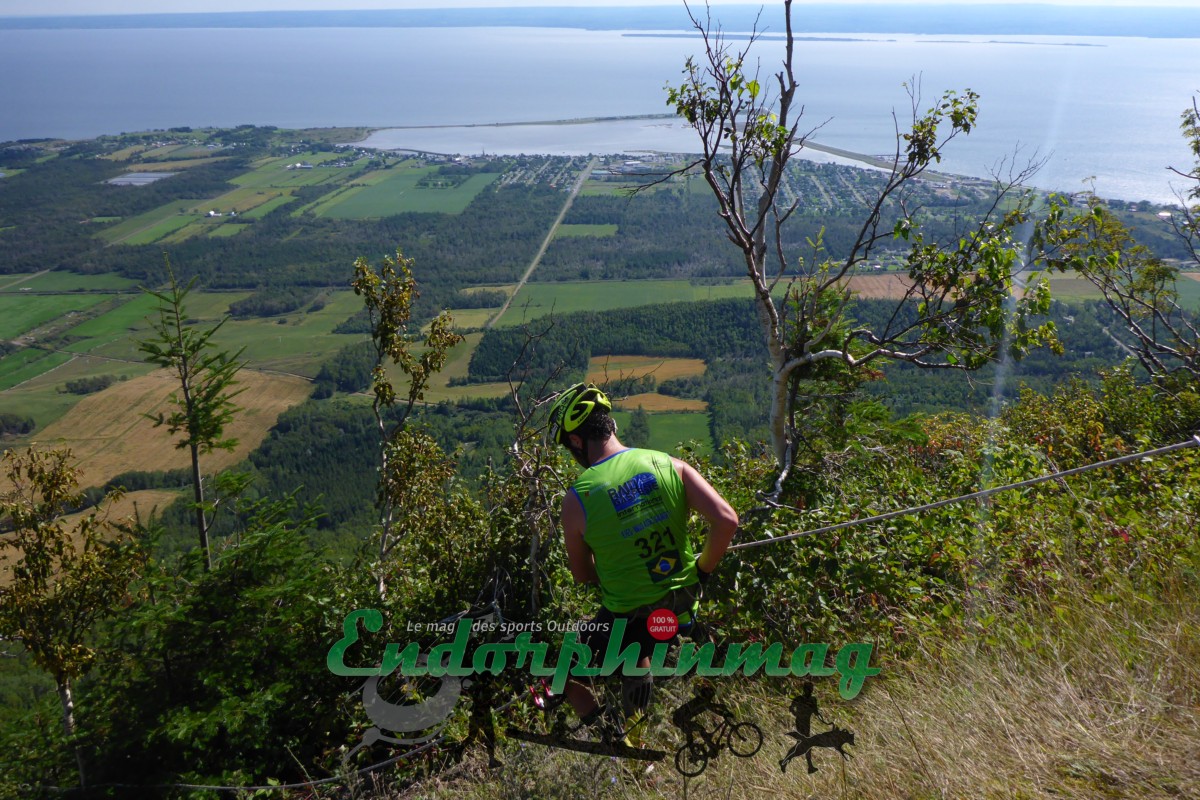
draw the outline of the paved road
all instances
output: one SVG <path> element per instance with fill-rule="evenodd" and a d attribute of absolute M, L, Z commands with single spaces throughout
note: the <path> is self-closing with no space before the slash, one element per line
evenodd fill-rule
<path fill-rule="evenodd" d="M 492 328 L 508 310 L 513 300 L 520 292 L 540 262 L 549 245 L 583 185 L 599 163 L 599 158 L 593 158 L 581 173 L 571 190 L 564 205 L 526 271 L 521 278 L 516 288 L 497 313 L 487 324 L 486 328 Z"/>

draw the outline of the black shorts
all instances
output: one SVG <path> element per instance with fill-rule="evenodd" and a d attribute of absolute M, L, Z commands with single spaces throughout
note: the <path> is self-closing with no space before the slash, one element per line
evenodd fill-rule
<path fill-rule="evenodd" d="M 651 656 L 655 645 L 661 643 L 671 644 L 679 642 L 679 634 L 688 635 L 693 626 L 696 603 L 696 586 L 692 585 L 671 593 L 659 602 L 628 613 L 616 613 L 604 607 L 582 628 L 579 641 L 591 648 L 592 658 L 591 666 L 599 666 L 607 649 L 612 631 L 612 623 L 618 618 L 626 619 L 626 624 L 619 649 L 623 651 L 628 646 L 635 644 L 639 647 L 639 658 Z M 648 615 L 657 608 L 668 608 L 678 613 L 684 609 L 689 609 L 686 621 L 675 635 L 666 640 L 658 639 L 648 631 Z"/>

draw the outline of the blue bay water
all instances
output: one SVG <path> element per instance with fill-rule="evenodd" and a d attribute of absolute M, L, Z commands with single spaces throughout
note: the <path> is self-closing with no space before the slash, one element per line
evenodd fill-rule
<path fill-rule="evenodd" d="M 284 127 L 368 126 L 381 128 L 521 122 L 666 113 L 664 85 L 679 82 L 684 59 L 700 49 L 692 38 L 623 35 L 620 31 L 526 28 L 290 28 L 284 29 L 0 30 L 0 138 L 77 137 L 159 128 L 269 124 Z M 903 83 L 919 75 L 926 106 L 946 88 L 977 90 L 982 98 L 978 129 L 951 145 L 941 166 L 947 171 L 982 176 L 1037 155 L 1049 160 L 1032 182 L 1046 188 L 1077 191 L 1090 176 L 1101 195 L 1132 200 L 1174 201 L 1169 165 L 1187 168 L 1191 158 L 1179 133 L 1179 116 L 1200 86 L 1196 39 L 862 35 L 797 43 L 799 94 L 814 141 L 866 154 L 889 154 L 895 147 L 893 111 L 902 127 L 912 114 Z M 691 148 L 693 133 L 658 122 L 521 128 L 466 128 L 435 132 L 389 131 L 374 142 L 444 152 L 604 152 Z M 782 55 L 780 43 L 765 40 L 756 47 L 765 77 Z"/>

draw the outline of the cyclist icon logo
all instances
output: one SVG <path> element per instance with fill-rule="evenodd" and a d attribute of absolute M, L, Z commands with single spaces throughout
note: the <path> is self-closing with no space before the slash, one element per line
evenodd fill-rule
<path fill-rule="evenodd" d="M 715 701 L 715 687 L 707 679 L 700 679 L 692 697 L 673 712 L 671 720 L 685 735 L 685 741 L 675 753 L 676 770 L 686 777 L 696 777 L 706 769 L 710 760 L 718 756 L 724 747 L 736 756 L 745 758 L 755 755 L 763 744 L 762 731 L 752 722 L 738 722 L 729 707 Z M 696 717 L 705 712 L 711 713 L 721 718 L 720 724 L 710 731 L 697 721 Z"/>

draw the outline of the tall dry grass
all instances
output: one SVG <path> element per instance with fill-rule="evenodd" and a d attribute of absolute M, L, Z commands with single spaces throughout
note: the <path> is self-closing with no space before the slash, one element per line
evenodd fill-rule
<path fill-rule="evenodd" d="M 831 680 L 817 685 L 824 717 L 856 732 L 851 758 L 844 762 L 831 750 L 813 751 L 818 773 L 809 776 L 802 758 L 792 761 L 784 775 L 778 762 L 792 742 L 783 735 L 792 726 L 787 707 L 799 684 L 769 679 L 721 686 L 726 700 L 735 703 L 741 716 L 758 721 L 767 741 L 753 759 L 738 759 L 725 752 L 698 778 L 684 780 L 670 762 L 679 737 L 664 718 L 653 721 L 647 739 L 670 752 L 648 775 L 642 765 L 506 741 L 502 749 L 503 769 L 488 772 L 481 752 L 449 773 L 407 789 L 404 797 L 535 798 L 665 797 L 672 798 L 860 798 L 864 800 L 947 798 L 1140 798 L 1200 798 L 1200 593 L 1195 580 L 1182 579 L 1151 598 L 1126 589 L 1100 597 L 1081 585 L 1058 600 L 976 608 L 975 620 L 956 632 L 927 635 L 914 654 L 885 667 L 854 702 L 841 701 Z M 690 692 L 687 681 L 679 678 L 662 688 L 659 707 L 663 716 Z M 826 729 L 814 720 L 814 732 Z"/>

